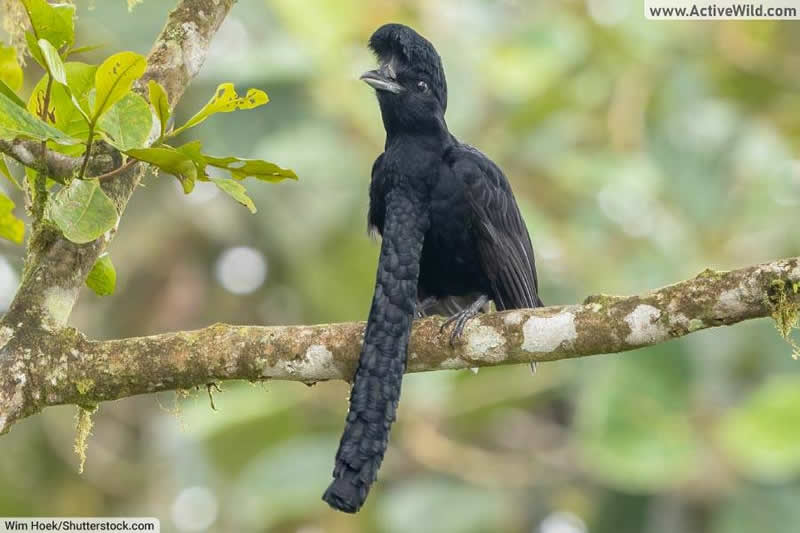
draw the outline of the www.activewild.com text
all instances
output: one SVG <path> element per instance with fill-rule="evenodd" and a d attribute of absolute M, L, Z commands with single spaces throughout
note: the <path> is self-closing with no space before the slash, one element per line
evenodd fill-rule
<path fill-rule="evenodd" d="M 650 15 L 654 17 L 712 17 L 761 18 L 784 17 L 797 17 L 798 9 L 794 7 L 769 7 L 762 4 L 754 4 L 736 4 L 728 6 L 719 6 L 715 4 L 707 6 L 699 6 L 695 3 L 690 7 L 671 7 L 655 6 L 649 7 Z"/>

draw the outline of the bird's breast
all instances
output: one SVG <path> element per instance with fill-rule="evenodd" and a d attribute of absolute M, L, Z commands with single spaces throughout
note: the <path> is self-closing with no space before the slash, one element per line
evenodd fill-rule
<path fill-rule="evenodd" d="M 471 219 L 469 205 L 464 194 L 463 185 L 442 176 L 431 192 L 430 205 L 430 228 L 426 234 L 422 253 L 419 284 L 425 293 L 440 296 L 456 296 L 483 290 L 483 278 L 471 226 Z"/>

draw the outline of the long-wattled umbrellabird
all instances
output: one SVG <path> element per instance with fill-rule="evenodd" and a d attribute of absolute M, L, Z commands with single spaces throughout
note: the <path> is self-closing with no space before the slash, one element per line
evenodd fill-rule
<path fill-rule="evenodd" d="M 368 225 L 383 236 L 376 283 L 358 367 L 353 382 L 346 424 L 336 456 L 333 481 L 322 498 L 335 509 L 356 513 L 363 504 L 383 459 L 399 399 L 412 321 L 416 313 L 425 314 L 432 302 L 457 311 L 446 324 L 453 323 L 451 343 L 460 336 L 465 324 L 491 299 L 498 310 L 541 307 L 532 244 L 508 182 L 502 171 L 487 157 L 474 148 L 458 141 L 448 130 L 444 117 L 447 104 L 447 86 L 441 60 L 432 44 L 409 27 L 389 23 L 376 30 L 368 44 L 379 60 L 379 68 L 362 74 L 361 79 L 376 90 L 386 134 L 385 150 L 373 164 L 369 195 Z"/>

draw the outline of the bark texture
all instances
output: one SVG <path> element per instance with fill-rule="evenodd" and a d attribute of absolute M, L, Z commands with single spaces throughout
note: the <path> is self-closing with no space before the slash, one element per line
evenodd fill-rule
<path fill-rule="evenodd" d="M 43 156 L 42 142 L 18 139 L 10 141 L 0 139 L 0 151 L 17 161 L 21 164 L 35 169 L 53 179 L 70 177 L 79 169 L 83 158 L 70 156 L 46 149 Z M 113 162 L 110 156 L 92 157 L 90 170 L 104 172 L 112 169 Z"/>
<path fill-rule="evenodd" d="M 199 330 L 106 341 L 91 341 L 76 330 L 65 328 L 50 333 L 6 325 L 0 328 L 0 347 L 5 357 L 0 382 L 0 432 L 5 432 L 17 420 L 52 405 L 73 404 L 87 406 L 132 395 L 207 385 L 211 381 L 237 379 L 254 381 L 270 379 L 294 380 L 308 383 L 332 379 L 352 379 L 365 330 L 363 322 L 307 326 L 237 326 L 218 324 Z M 631 350 L 681 337 L 695 331 L 761 317 L 773 317 L 784 332 L 795 322 L 800 311 L 800 257 L 724 272 L 706 270 L 694 278 L 643 294 L 625 297 L 599 295 L 588 297 L 583 304 L 485 314 L 468 323 L 462 342 L 453 348 L 448 345 L 449 334 L 440 334 L 441 317 L 424 318 L 414 323 L 409 349 L 408 371 L 412 372 L 548 361 Z M 8 341 L 21 337 L 9 350 Z"/>

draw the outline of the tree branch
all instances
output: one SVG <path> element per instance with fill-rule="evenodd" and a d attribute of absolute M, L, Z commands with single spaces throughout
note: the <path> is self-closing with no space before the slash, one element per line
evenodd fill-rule
<path fill-rule="evenodd" d="M 56 330 L 66 325 L 73 306 L 89 272 L 115 234 L 114 229 L 91 243 L 77 244 L 68 241 L 52 227 L 41 225 L 30 238 L 20 287 L 0 325 L 22 322 L 31 326 Z M 175 105 L 192 78 L 197 74 L 207 55 L 211 39 L 232 7 L 234 0 L 182 0 L 170 14 L 148 57 L 148 68 L 134 89 L 145 95 L 148 79 L 156 80 L 166 89 L 171 106 Z M 101 185 L 121 215 L 143 174 L 143 165 L 134 164 L 111 179 L 102 180 Z M 48 154 L 48 160 L 53 159 L 57 172 L 74 171 L 76 162 Z M 30 159 L 24 152 L 20 157 L 30 163 Z M 7 147 L 11 152 L 15 152 L 13 144 Z M 24 143 L 18 145 L 17 152 L 23 147 Z"/>
<path fill-rule="evenodd" d="M 116 228 L 90 243 L 76 244 L 65 239 L 51 224 L 43 223 L 36 226 L 29 240 L 21 282 L 7 313 L 0 320 L 0 432 L 7 431 L 13 421 L 37 411 L 57 395 L 42 394 L 41 386 L 48 382 L 59 382 L 64 360 L 74 362 L 76 343 L 81 336 L 65 327 L 73 306 L 89 272 L 116 232 Z M 148 80 L 156 80 L 166 89 L 171 107 L 175 105 L 204 62 L 212 38 L 236 0 L 181 0 L 170 14 L 148 57 L 148 68 L 134 89 L 145 94 Z M 101 187 L 112 200 L 121 216 L 143 173 L 143 165 L 135 164 L 111 178 L 101 180 Z M 18 141 L 4 144 L 0 149 L 24 164 L 36 165 L 35 158 L 42 155 L 41 150 Z M 54 175 L 71 174 L 81 162 L 46 152 L 46 160 Z M 50 371 L 42 364 L 46 361 L 60 366 Z M 119 154 L 111 152 L 112 160 L 118 159 Z M 34 353 L 44 359 L 31 358 Z"/>
<path fill-rule="evenodd" d="M 108 341 L 91 341 L 75 330 L 67 329 L 20 344 L 10 355 L 10 364 L 0 364 L 0 433 L 7 431 L 14 422 L 52 405 L 67 404 L 89 405 L 139 394 L 201 386 L 216 380 L 240 379 L 253 381 L 271 379 L 295 380 L 308 383 L 332 379 L 350 379 L 356 367 L 363 335 L 363 322 L 312 326 L 233 326 L 218 324 L 200 330 Z M 468 323 L 462 343 L 451 349 L 447 335 L 438 333 L 444 319 L 435 317 L 415 321 L 409 351 L 408 372 L 548 361 L 631 350 L 668 341 L 705 328 L 734 324 L 749 319 L 773 316 L 783 328 L 800 314 L 800 256 L 727 272 L 705 271 L 694 278 L 644 294 L 626 297 L 599 295 L 588 298 L 583 304 L 486 314 Z M 14 332 L 0 327 L 0 349 Z"/>
<path fill-rule="evenodd" d="M 30 140 L 18 139 L 10 141 L 0 139 L 0 152 L 7 155 L 21 164 L 37 171 L 42 175 L 62 183 L 69 178 L 73 177 L 80 167 L 82 158 L 74 157 L 51 150 L 45 148 L 45 143 Z M 92 177 L 104 177 L 108 174 L 116 175 L 121 169 L 114 169 L 116 159 L 120 158 L 108 153 L 97 153 L 90 159 L 89 168 L 91 173 L 101 175 Z M 43 150 L 46 158 L 41 158 Z"/>
<path fill-rule="evenodd" d="M 64 178 L 71 176 L 80 163 L 80 159 L 70 156 L 49 150 L 46 153 L 45 165 L 42 165 L 42 146 L 39 141 L 18 140 L 11 141 L 0 140 L 0 152 L 4 153 L 23 165 L 44 173 L 50 176 Z"/>

